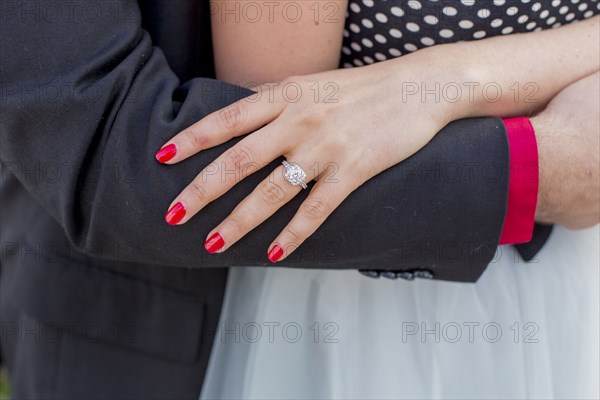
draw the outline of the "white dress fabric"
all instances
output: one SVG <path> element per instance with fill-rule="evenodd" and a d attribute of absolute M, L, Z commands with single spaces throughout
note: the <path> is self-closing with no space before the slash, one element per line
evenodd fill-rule
<path fill-rule="evenodd" d="M 520 399 L 530 398 L 549 399 L 600 398 L 599 382 L 599 231 L 598 226 L 574 233 L 558 226 L 533 263 L 524 263 L 512 247 L 499 247 L 494 260 L 476 284 L 423 280 L 410 281 L 367 278 L 355 271 L 294 270 L 279 268 L 239 268 L 231 270 L 222 315 L 201 398 L 208 399 Z"/>

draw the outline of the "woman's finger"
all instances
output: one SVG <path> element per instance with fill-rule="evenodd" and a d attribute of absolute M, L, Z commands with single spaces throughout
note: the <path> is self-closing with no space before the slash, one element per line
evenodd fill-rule
<path fill-rule="evenodd" d="M 193 125 L 179 133 L 166 143 L 156 154 L 157 161 L 166 164 L 173 164 L 181 161 L 197 153 L 202 150 L 222 144 L 234 137 L 240 136 L 253 131 L 273 121 L 281 112 L 284 106 L 283 102 L 279 101 L 267 91 L 271 86 L 261 86 L 257 93 L 210 114 Z"/>
<path fill-rule="evenodd" d="M 325 179 L 319 179 L 295 215 L 289 223 L 269 247 L 268 258 L 273 263 L 280 261 L 287 257 L 307 239 L 312 234 L 358 185 L 352 180 L 340 177 L 341 178 L 333 180 Z"/>
<path fill-rule="evenodd" d="M 200 172 L 197 176 L 176 198 L 171 204 L 165 218 L 168 223 L 172 225 L 185 223 L 194 215 L 211 202 L 224 194 L 236 184 L 245 178 L 263 167 L 287 151 L 287 146 L 281 139 L 277 140 L 278 133 L 277 124 L 273 123 L 266 126 L 253 134 L 246 137 L 225 152 Z"/>
<path fill-rule="evenodd" d="M 254 191 L 250 194 L 233 210 L 229 216 L 210 232 L 205 243 L 206 250 L 210 253 L 223 252 L 272 215 L 281 207 L 292 199 L 302 190 L 302 186 L 294 186 L 284 178 L 285 168 L 281 166 L 276 169 L 256 187 Z M 312 179 L 307 177 L 306 182 Z"/>

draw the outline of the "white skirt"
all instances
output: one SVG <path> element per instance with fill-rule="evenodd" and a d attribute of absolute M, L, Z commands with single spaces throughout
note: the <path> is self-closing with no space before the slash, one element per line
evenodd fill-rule
<path fill-rule="evenodd" d="M 499 247 L 494 261 L 476 284 L 421 280 L 411 281 L 368 278 L 354 271 L 293 270 L 280 268 L 240 268 L 231 270 L 222 314 L 201 399 L 285 399 L 520 398 L 599 398 L 599 231 L 599 226 L 575 233 L 558 226 L 532 264 L 523 262 L 512 247 Z"/>

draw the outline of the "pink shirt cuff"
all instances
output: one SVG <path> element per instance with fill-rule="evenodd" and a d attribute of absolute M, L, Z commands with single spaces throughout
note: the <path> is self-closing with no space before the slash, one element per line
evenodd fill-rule
<path fill-rule="evenodd" d="M 531 240 L 533 231 L 538 192 L 539 178 L 538 149 L 534 130 L 529 119 L 525 117 L 504 119 L 509 144 L 510 164 L 510 172 L 508 194 L 507 211 L 499 243 L 500 245 L 525 243 Z"/>

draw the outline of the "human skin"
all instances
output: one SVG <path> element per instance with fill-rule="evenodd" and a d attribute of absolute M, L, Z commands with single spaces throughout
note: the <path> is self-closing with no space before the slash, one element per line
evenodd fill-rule
<path fill-rule="evenodd" d="M 269 247 L 269 259 L 276 251 L 278 260 L 285 258 L 319 227 L 330 214 L 352 191 L 377 174 L 409 157 L 427 144 L 436 133 L 452 120 L 489 115 L 505 117 L 538 113 L 564 88 L 599 69 L 599 16 L 556 29 L 435 46 L 398 58 L 359 68 L 316 72 L 330 68 L 336 60 L 326 56 L 320 63 L 315 61 L 322 52 L 339 54 L 340 39 L 334 37 L 336 29 L 328 27 L 329 38 L 317 34 L 318 26 L 302 35 L 284 23 L 253 28 L 258 42 L 273 41 L 272 52 L 246 52 L 246 58 L 238 56 L 236 46 L 251 37 L 243 21 L 227 27 L 216 25 L 217 34 L 227 28 L 228 46 L 216 39 L 217 65 L 229 65 L 225 70 L 217 71 L 219 78 L 239 83 L 276 81 L 286 74 L 285 60 L 289 58 L 289 70 L 305 73 L 284 79 L 280 86 L 261 85 L 253 101 L 243 100 L 210 115 L 177 135 L 164 145 L 176 145 L 176 155 L 165 163 L 177 163 L 198 152 L 254 131 L 217 159 L 174 199 L 170 208 L 178 204 L 183 205 L 184 213 L 176 223 L 182 224 L 250 173 L 281 156 L 301 166 L 317 182 L 295 216 Z M 284 169 L 280 166 L 245 199 L 208 235 L 207 249 L 222 252 L 269 217 L 303 189 L 291 185 L 283 177 Z M 580 205 L 565 197 L 558 201 L 547 193 L 556 193 L 557 180 L 547 177 L 542 168 L 538 221 L 576 226 L 588 226 L 594 222 L 594 217 L 574 224 Z M 461 87 L 462 95 L 426 96 L 410 92 L 415 88 L 452 87 L 453 83 Z M 305 66 L 289 53 L 306 45 L 305 41 L 318 41 L 318 45 Z M 314 88 L 325 88 L 332 83 L 336 88 L 335 102 L 313 97 Z M 277 87 L 298 86 L 305 95 L 291 102 Z M 543 154 L 551 154 L 548 143 L 542 143 L 541 164 L 553 163 Z M 581 149 L 554 143 L 556 152 L 575 152 Z M 498 98 L 482 89 L 490 86 L 504 94 Z M 214 165 L 236 174 L 214 174 Z M 219 248 L 214 248 L 210 242 L 219 233 Z M 585 185 L 580 179 L 572 185 Z M 288 38 L 283 46 L 280 37 Z M 586 97 L 595 95 L 587 91 Z"/>
<path fill-rule="evenodd" d="M 572 84 L 559 93 L 547 106 L 544 111 L 531 118 L 538 142 L 540 191 L 536 211 L 536 221 L 563 225 L 571 229 L 588 228 L 600 222 L 600 73 L 596 72 Z"/>

